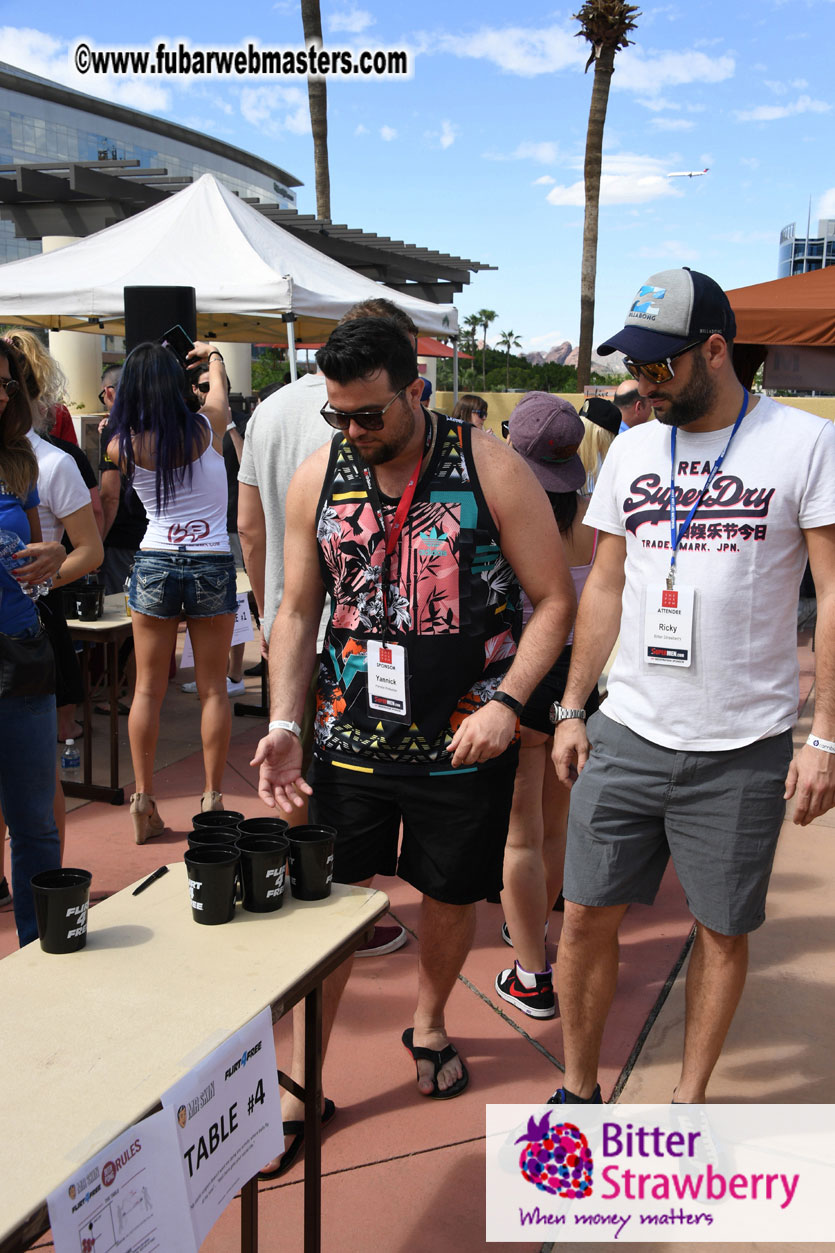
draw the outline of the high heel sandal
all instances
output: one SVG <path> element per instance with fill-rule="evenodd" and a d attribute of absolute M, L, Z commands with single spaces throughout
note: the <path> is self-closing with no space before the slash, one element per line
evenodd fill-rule
<path fill-rule="evenodd" d="M 210 790 L 206 790 L 201 797 L 201 812 L 220 811 L 224 810 L 223 796 L 221 792 Z"/>
<path fill-rule="evenodd" d="M 142 845 L 149 838 L 162 834 L 165 828 L 165 824 L 158 813 L 155 800 L 151 795 L 145 793 L 137 792 L 130 797 L 130 813 L 133 821 L 136 844 Z"/>

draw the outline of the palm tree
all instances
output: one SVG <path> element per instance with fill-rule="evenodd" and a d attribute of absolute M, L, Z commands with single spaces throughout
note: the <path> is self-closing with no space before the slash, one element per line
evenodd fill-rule
<path fill-rule="evenodd" d="M 586 140 L 584 173 L 585 189 L 585 212 L 581 280 L 581 309 L 577 375 L 580 392 L 589 383 L 594 319 L 599 199 L 601 174 L 603 137 L 610 86 L 616 52 L 632 43 L 626 35 L 636 27 L 635 19 L 641 15 L 637 7 L 620 0 L 588 0 L 574 17 L 582 26 L 576 36 L 586 38 L 592 49 L 585 70 L 594 64 L 595 70 Z"/>
<path fill-rule="evenodd" d="M 501 333 L 498 340 L 499 347 L 504 348 L 506 353 L 506 391 L 509 391 L 509 359 L 511 350 L 515 350 L 522 347 L 522 342 L 520 338 L 514 331 L 510 330 Z"/>
<path fill-rule="evenodd" d="M 487 331 L 489 326 L 498 316 L 497 312 L 487 309 L 481 309 L 477 315 L 479 324 L 483 329 L 482 354 L 482 389 L 486 391 L 486 363 Z"/>
<path fill-rule="evenodd" d="M 309 108 L 314 147 L 314 161 L 317 217 L 326 221 L 331 220 L 329 165 L 327 139 L 327 101 L 326 80 L 308 77 Z M 301 0 L 301 11 L 306 47 L 312 42 L 320 45 L 322 41 L 322 27 L 320 7 L 320 0 Z"/>
<path fill-rule="evenodd" d="M 466 337 L 465 341 L 467 349 L 471 355 L 472 385 L 475 386 L 475 365 L 477 346 L 477 333 L 481 324 L 480 319 L 478 314 L 471 314 L 466 317 L 463 324 L 466 328 Z"/>

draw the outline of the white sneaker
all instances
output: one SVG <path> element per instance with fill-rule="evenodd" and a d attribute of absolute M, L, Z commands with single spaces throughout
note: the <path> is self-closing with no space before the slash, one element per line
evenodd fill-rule
<path fill-rule="evenodd" d="M 181 691 L 187 694 L 197 694 L 197 684 L 195 680 L 181 685 Z"/>
<path fill-rule="evenodd" d="M 226 683 L 228 696 L 233 696 L 243 694 L 246 690 L 243 678 L 237 681 L 233 681 L 230 677 L 227 676 Z"/>

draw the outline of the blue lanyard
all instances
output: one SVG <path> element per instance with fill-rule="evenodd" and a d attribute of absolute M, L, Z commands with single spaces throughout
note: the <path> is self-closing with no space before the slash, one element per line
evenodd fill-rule
<path fill-rule="evenodd" d="M 666 582 L 668 590 L 673 590 L 675 579 L 675 568 L 677 548 L 686 534 L 697 511 L 722 465 L 737 431 L 747 411 L 749 396 L 747 389 L 743 388 L 743 403 L 724 449 L 714 463 L 701 492 L 692 507 L 686 519 L 677 534 L 677 515 L 675 473 L 677 428 L 673 426 L 671 432 L 671 484 L 670 507 L 671 533 L 671 555 L 670 570 Z"/>

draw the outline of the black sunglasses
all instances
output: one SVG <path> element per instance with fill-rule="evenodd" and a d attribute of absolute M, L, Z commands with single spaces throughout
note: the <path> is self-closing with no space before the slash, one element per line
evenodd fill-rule
<path fill-rule="evenodd" d="M 5 380 L 0 378 L 0 386 L 5 392 L 7 397 L 10 398 L 14 396 L 19 391 L 20 385 L 16 380 L 11 379 Z"/>
<path fill-rule="evenodd" d="M 405 389 L 400 389 L 383 408 L 376 408 L 347 412 L 330 408 L 326 404 L 320 411 L 321 415 L 329 425 L 343 432 L 348 430 L 352 422 L 363 429 L 373 431 L 379 430 L 383 427 L 385 414 L 398 398 L 404 394 Z"/>
<path fill-rule="evenodd" d="M 207 382 L 201 382 L 194 385 L 195 389 L 205 395 L 209 392 L 210 388 L 210 384 L 207 380 Z"/>

